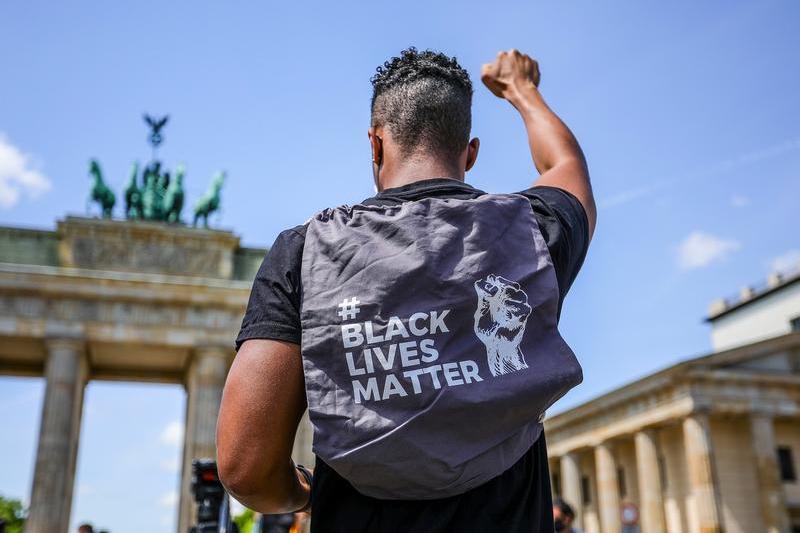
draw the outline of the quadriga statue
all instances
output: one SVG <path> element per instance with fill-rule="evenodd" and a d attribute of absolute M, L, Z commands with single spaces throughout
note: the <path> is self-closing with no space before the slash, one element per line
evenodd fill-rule
<path fill-rule="evenodd" d="M 185 174 L 185 165 L 179 164 L 176 169 L 174 177 L 170 181 L 165 192 L 163 205 L 164 207 L 165 221 L 172 223 L 181 223 L 181 213 L 184 203 L 183 178 Z"/>
<path fill-rule="evenodd" d="M 197 222 L 201 217 L 203 220 L 203 227 L 207 228 L 209 215 L 218 210 L 220 203 L 220 192 L 224 182 L 226 175 L 225 171 L 220 171 L 213 177 L 211 185 L 207 191 L 195 204 L 193 226 L 197 226 Z"/>
<path fill-rule="evenodd" d="M 100 166 L 96 159 L 90 160 L 89 173 L 93 181 L 92 187 L 90 195 L 90 200 L 99 204 L 101 208 L 103 218 L 111 218 L 116 199 L 112 190 L 105 184 Z"/>
<path fill-rule="evenodd" d="M 143 218 L 142 207 L 142 191 L 137 185 L 139 163 L 134 161 L 124 193 L 125 199 L 125 214 L 128 220 L 137 220 Z"/>
<path fill-rule="evenodd" d="M 163 183 L 164 177 L 161 175 L 160 162 L 156 161 L 146 167 L 144 171 L 144 187 L 142 195 L 142 211 L 144 220 L 163 220 L 163 195 L 164 197 Z"/>

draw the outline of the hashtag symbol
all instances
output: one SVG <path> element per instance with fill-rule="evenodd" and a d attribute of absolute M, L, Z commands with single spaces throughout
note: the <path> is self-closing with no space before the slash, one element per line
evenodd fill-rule
<path fill-rule="evenodd" d="M 355 319 L 357 314 L 360 312 L 360 308 L 356 306 L 361 303 L 357 298 L 353 297 L 349 299 L 345 298 L 338 306 L 340 309 L 337 314 L 344 320 Z"/>

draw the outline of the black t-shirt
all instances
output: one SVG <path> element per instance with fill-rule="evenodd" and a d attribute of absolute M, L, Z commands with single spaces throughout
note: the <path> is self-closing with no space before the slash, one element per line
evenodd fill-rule
<path fill-rule="evenodd" d="M 527 454 L 501 475 L 478 487 L 462 494 L 444 499 L 416 501 L 379 500 L 362 495 L 320 459 L 316 461 L 312 494 L 312 532 L 440 532 L 461 531 L 550 532 L 554 530 L 545 437 L 543 433 Z M 300 312 L 302 288 L 301 265 L 306 226 L 298 226 L 281 233 L 267 254 L 255 278 L 248 306 L 236 343 L 237 348 L 246 340 L 255 338 L 280 340 L 300 344 L 301 338 Z M 583 262 L 588 245 L 588 222 L 583 208 L 575 197 L 561 189 L 539 186 L 518 193 L 528 198 L 553 261 L 560 292 L 559 309 Z M 362 202 L 366 205 L 391 205 L 433 197 L 463 199 L 475 198 L 485 193 L 462 182 L 450 179 L 431 179 L 384 191 Z"/>

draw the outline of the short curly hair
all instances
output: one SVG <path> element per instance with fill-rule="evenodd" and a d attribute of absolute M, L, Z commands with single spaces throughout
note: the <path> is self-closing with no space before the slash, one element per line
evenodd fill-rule
<path fill-rule="evenodd" d="M 423 153 L 455 158 L 465 149 L 469 141 L 471 125 L 471 106 L 473 90 L 468 72 L 460 66 L 455 57 L 428 50 L 420 52 L 413 46 L 376 68 L 376 73 L 371 79 L 373 90 L 371 105 L 371 125 L 387 128 L 400 147 L 403 155 Z"/>

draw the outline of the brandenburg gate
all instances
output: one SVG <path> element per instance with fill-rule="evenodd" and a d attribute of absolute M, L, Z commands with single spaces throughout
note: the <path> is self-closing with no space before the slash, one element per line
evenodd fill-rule
<path fill-rule="evenodd" d="M 250 286 L 266 250 L 240 246 L 240 239 L 234 233 L 152 221 L 67 217 L 52 231 L 0 227 L 0 375 L 44 376 L 46 384 L 26 531 L 37 533 L 67 532 L 72 501 L 84 389 L 89 380 L 147 381 L 182 385 L 186 392 L 185 438 L 182 464 L 178 530 L 184 533 L 193 520 L 194 503 L 190 491 L 191 459 L 215 456 L 215 424 L 226 373 L 234 355 L 233 344 L 248 299 Z M 308 435 L 299 435 L 296 449 L 308 462 Z"/>

